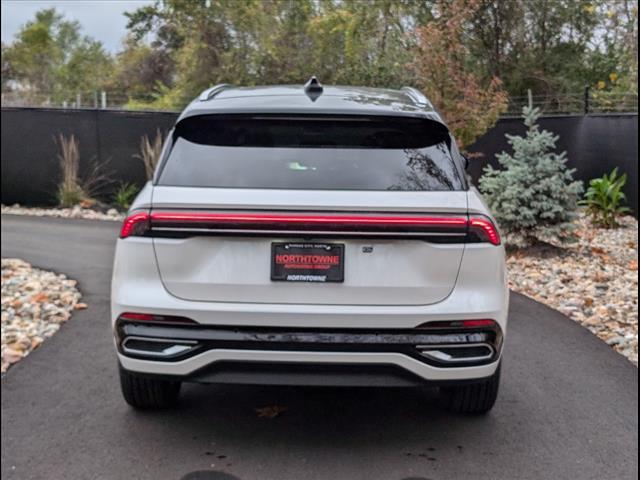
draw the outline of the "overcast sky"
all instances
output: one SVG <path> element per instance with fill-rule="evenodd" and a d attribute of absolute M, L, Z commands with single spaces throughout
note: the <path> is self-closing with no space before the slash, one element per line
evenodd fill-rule
<path fill-rule="evenodd" d="M 126 18 L 122 12 L 131 11 L 141 6 L 153 3 L 154 0 L 1 0 L 1 37 L 3 42 L 7 43 L 12 41 L 16 32 L 28 21 L 34 18 L 35 12 L 41 9 L 54 7 L 59 11 L 64 14 L 67 19 L 79 21 L 82 27 L 83 33 L 92 37 L 102 42 L 108 51 L 113 52 L 119 49 L 123 37 L 126 31 Z"/>

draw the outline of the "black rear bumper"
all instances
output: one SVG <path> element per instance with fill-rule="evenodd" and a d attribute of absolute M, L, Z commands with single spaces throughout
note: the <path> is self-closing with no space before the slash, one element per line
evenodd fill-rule
<path fill-rule="evenodd" d="M 147 378 L 205 384 L 263 385 L 274 386 L 335 387 L 391 387 L 396 388 L 441 387 L 479 383 L 486 381 L 490 377 L 459 380 L 427 380 L 397 366 L 382 364 L 347 365 L 341 364 L 316 364 L 253 362 L 218 361 L 187 376 L 179 376 L 133 372 L 128 374 Z"/>

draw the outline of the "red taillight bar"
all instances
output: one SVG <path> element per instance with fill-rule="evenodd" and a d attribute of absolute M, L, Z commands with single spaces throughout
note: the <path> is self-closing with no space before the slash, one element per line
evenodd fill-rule
<path fill-rule="evenodd" d="M 269 225 L 293 227 L 305 227 L 312 231 L 316 228 L 373 228 L 385 229 L 394 227 L 439 229 L 461 233 L 467 231 L 473 233 L 478 240 L 500 245 L 500 237 L 497 229 L 489 218 L 479 215 L 468 217 L 464 215 L 387 215 L 293 214 L 214 212 L 157 211 L 155 212 L 136 212 L 125 219 L 120 234 L 121 238 L 144 235 L 153 226 L 161 227 L 174 226 L 181 227 L 208 224 L 224 228 L 229 228 L 234 225 L 244 228 L 248 226 L 264 227 Z"/>
<path fill-rule="evenodd" d="M 487 217 L 479 215 L 475 215 L 470 217 L 468 221 L 469 231 L 474 233 L 483 241 L 487 241 L 494 245 L 500 245 L 501 241 L 499 233 L 493 222 Z"/>
<path fill-rule="evenodd" d="M 150 216 L 148 212 L 134 212 L 126 218 L 123 222 L 120 233 L 120 238 L 126 238 L 130 236 L 139 236 L 145 233 L 148 229 Z"/>
<path fill-rule="evenodd" d="M 466 227 L 467 221 L 464 216 L 397 216 L 393 215 L 383 216 L 361 215 L 313 215 L 241 213 L 203 213 L 181 212 L 161 212 L 153 212 L 150 217 L 152 224 L 160 224 L 177 222 L 192 223 L 241 224 L 259 224 L 316 225 L 326 226 L 335 225 L 362 226 L 403 226 Z"/>

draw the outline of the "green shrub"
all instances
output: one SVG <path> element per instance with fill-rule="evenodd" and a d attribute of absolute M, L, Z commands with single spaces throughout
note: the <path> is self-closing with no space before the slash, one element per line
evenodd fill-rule
<path fill-rule="evenodd" d="M 128 210 L 132 202 L 139 191 L 139 188 L 135 184 L 127 183 L 122 183 L 119 187 L 115 194 L 114 198 L 114 202 L 119 208 L 119 209 L 124 211 Z"/>
<path fill-rule="evenodd" d="M 561 245 L 572 240 L 573 221 L 577 213 L 577 202 L 583 189 L 581 182 L 573 180 L 573 169 L 566 169 L 566 152 L 553 153 L 558 137 L 545 130 L 540 131 L 537 124 L 540 111 L 530 105 L 523 108 L 524 123 L 529 128 L 525 136 L 517 136 L 507 135 L 509 143 L 513 148 L 513 154 L 501 153 L 496 157 L 502 168 L 498 171 L 487 165 L 479 184 L 488 204 L 505 233 L 507 243 L 513 246 L 522 247 L 541 242 Z"/>
<path fill-rule="evenodd" d="M 61 184 L 58 188 L 57 197 L 58 202 L 61 207 L 65 208 L 69 208 L 79 204 L 86 197 L 80 188 L 74 189 L 70 188 Z"/>
<path fill-rule="evenodd" d="M 579 204 L 587 206 L 587 211 L 594 223 L 605 228 L 613 228 L 618 226 L 617 218 L 622 215 L 631 212 L 629 208 L 622 205 L 626 200 L 626 195 L 622 190 L 627 180 L 627 175 L 625 174 L 618 176 L 618 169 L 616 167 L 609 175 L 605 174 L 599 178 L 592 179 L 589 184 L 589 187 L 585 195 L 585 199 L 580 201 Z"/>

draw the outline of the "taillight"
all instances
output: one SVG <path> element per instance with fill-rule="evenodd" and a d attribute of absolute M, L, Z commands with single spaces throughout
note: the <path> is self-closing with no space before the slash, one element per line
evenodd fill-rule
<path fill-rule="evenodd" d="M 149 213 L 145 211 L 146 212 L 136 212 L 128 216 L 123 222 L 120 233 L 120 238 L 126 238 L 130 236 L 140 236 L 148 231 L 150 224 L 150 217 Z"/>
<path fill-rule="evenodd" d="M 198 323 L 186 317 L 152 314 L 148 313 L 126 312 L 118 316 L 118 320 L 134 322 L 147 322 L 170 323 L 186 323 L 194 324 Z"/>
<path fill-rule="evenodd" d="M 468 222 L 469 234 L 475 236 L 480 242 L 488 242 L 494 245 L 500 245 L 501 241 L 499 233 L 496 226 L 494 224 L 489 218 L 481 215 L 470 215 Z"/>
<path fill-rule="evenodd" d="M 265 232 L 272 234 L 304 234 L 316 232 L 320 234 L 330 234 L 392 236 L 426 236 L 435 241 L 439 238 L 452 242 L 486 242 L 499 246 L 501 242 L 499 232 L 494 224 L 489 218 L 482 215 L 401 215 L 387 214 L 383 215 L 284 213 L 169 211 L 138 211 L 126 218 L 121 229 L 120 238 L 147 235 L 153 227 L 154 234 L 184 235 L 220 232 L 224 233 L 233 232 L 237 233 L 258 234 Z"/>
<path fill-rule="evenodd" d="M 490 319 L 473 319 L 471 320 L 461 320 L 443 321 L 439 321 L 429 322 L 421 325 L 420 328 L 439 328 L 437 329 L 446 328 L 467 328 L 471 329 L 472 328 L 476 329 L 481 328 L 495 328 L 497 324 L 494 320 Z"/>

